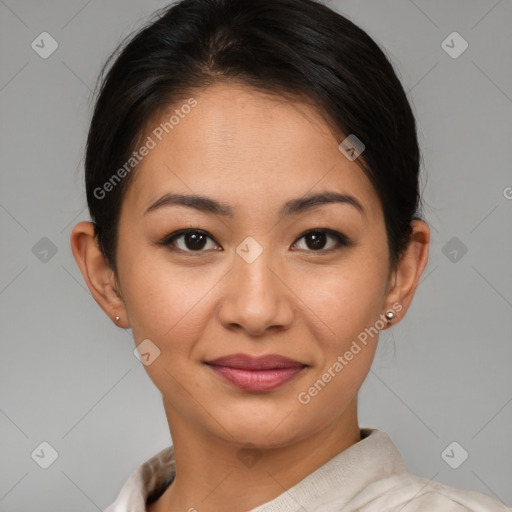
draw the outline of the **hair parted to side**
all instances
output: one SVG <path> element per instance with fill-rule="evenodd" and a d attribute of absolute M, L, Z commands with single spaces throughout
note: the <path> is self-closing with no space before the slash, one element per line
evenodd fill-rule
<path fill-rule="evenodd" d="M 156 18 L 122 43 L 106 62 L 99 77 L 96 101 L 88 135 L 85 156 L 85 175 L 88 206 L 100 249 L 115 273 L 118 224 L 123 197 L 137 169 L 129 173 L 102 199 L 95 194 L 130 157 L 150 123 L 163 108 L 178 104 L 198 91 L 220 81 L 243 83 L 261 91 L 313 104 L 341 140 L 352 133 L 365 144 L 365 151 L 356 161 L 371 181 L 381 201 L 385 219 L 391 267 L 395 265 L 410 240 L 412 220 L 420 218 L 421 199 L 419 189 L 420 155 L 414 116 L 402 85 L 386 55 L 368 34 L 349 20 L 316 0 L 182 0 L 156 12 Z"/>

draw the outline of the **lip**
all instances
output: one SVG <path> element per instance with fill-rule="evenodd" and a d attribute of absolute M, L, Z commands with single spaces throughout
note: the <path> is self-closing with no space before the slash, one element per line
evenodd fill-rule
<path fill-rule="evenodd" d="M 308 366 L 296 360 L 273 354 L 256 357 L 245 354 L 233 354 L 205 362 L 215 373 L 237 387 L 246 391 L 260 392 L 273 390 L 283 385 L 293 379 Z"/>

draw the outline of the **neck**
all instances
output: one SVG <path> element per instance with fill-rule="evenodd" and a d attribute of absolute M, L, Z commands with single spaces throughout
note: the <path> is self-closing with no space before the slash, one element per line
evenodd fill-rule
<path fill-rule="evenodd" d="M 173 482 L 156 502 L 147 507 L 148 512 L 200 511 L 205 512 L 244 512 L 272 500 L 299 482 L 339 453 L 360 440 L 360 432 L 357 420 L 357 408 L 355 400 L 341 416 L 320 430 L 291 444 L 269 448 L 248 447 L 215 436 L 183 418 L 164 403 L 171 431 L 176 458 L 176 475 Z"/>

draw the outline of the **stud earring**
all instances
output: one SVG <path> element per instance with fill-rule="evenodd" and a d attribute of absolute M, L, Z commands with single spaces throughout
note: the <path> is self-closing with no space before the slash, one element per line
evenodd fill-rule
<path fill-rule="evenodd" d="M 120 318 L 120 316 L 116 316 L 115 319 L 116 323 L 119 322 Z"/>
<path fill-rule="evenodd" d="M 385 313 L 385 316 L 389 324 L 396 316 L 396 314 L 392 311 L 390 310 Z"/>

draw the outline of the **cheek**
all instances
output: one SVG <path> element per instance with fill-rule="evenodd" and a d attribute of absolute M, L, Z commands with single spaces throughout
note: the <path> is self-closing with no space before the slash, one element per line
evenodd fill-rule
<path fill-rule="evenodd" d="M 155 385 L 164 395 L 173 397 L 173 402 L 180 403 L 191 399 L 189 392 L 198 397 L 204 392 L 198 387 L 195 361 L 201 354 L 196 354 L 195 349 L 206 327 L 208 321 L 214 313 L 211 301 L 212 293 L 221 276 L 200 273 L 168 264 L 159 264 L 153 260 L 150 271 L 143 271 L 144 265 L 133 265 L 127 281 L 127 309 L 136 346 L 147 338 L 159 349 L 158 356 L 145 367 L 146 372 Z"/>
<path fill-rule="evenodd" d="M 318 364 L 298 393 L 297 400 L 305 408 L 301 411 L 313 413 L 316 419 L 327 422 L 332 416 L 334 411 L 342 412 L 355 397 L 371 366 L 377 346 L 379 331 L 384 325 L 380 318 L 382 297 L 381 293 L 384 289 L 384 279 L 382 269 L 374 262 L 373 268 L 365 265 L 369 262 L 362 260 L 338 269 L 327 276 L 320 273 L 309 273 L 303 280 L 304 291 L 302 295 L 309 311 L 306 315 L 310 322 L 310 330 L 320 349 L 321 355 L 316 361 Z M 367 272 L 361 271 L 361 267 L 367 268 Z"/>
<path fill-rule="evenodd" d="M 312 268 L 309 272 L 305 272 L 300 276 L 301 288 L 300 296 L 309 310 L 308 314 L 312 320 L 314 316 L 322 321 L 330 349 L 339 351 L 367 329 L 375 325 L 381 314 L 386 282 L 386 263 L 364 255 L 361 251 L 348 259 L 341 265 L 328 271 L 320 268 Z"/>
<path fill-rule="evenodd" d="M 145 257 L 141 254 L 139 258 L 134 255 L 131 261 L 126 261 L 123 291 L 125 295 L 125 301 L 134 337 L 137 343 L 144 339 L 148 338 L 168 350 L 184 350 L 193 340 L 197 339 L 211 313 L 210 297 L 223 276 L 221 269 L 202 273 L 199 268 L 183 267 L 171 264 L 165 258 Z M 178 344 L 169 343 L 172 340 L 180 340 Z"/>

